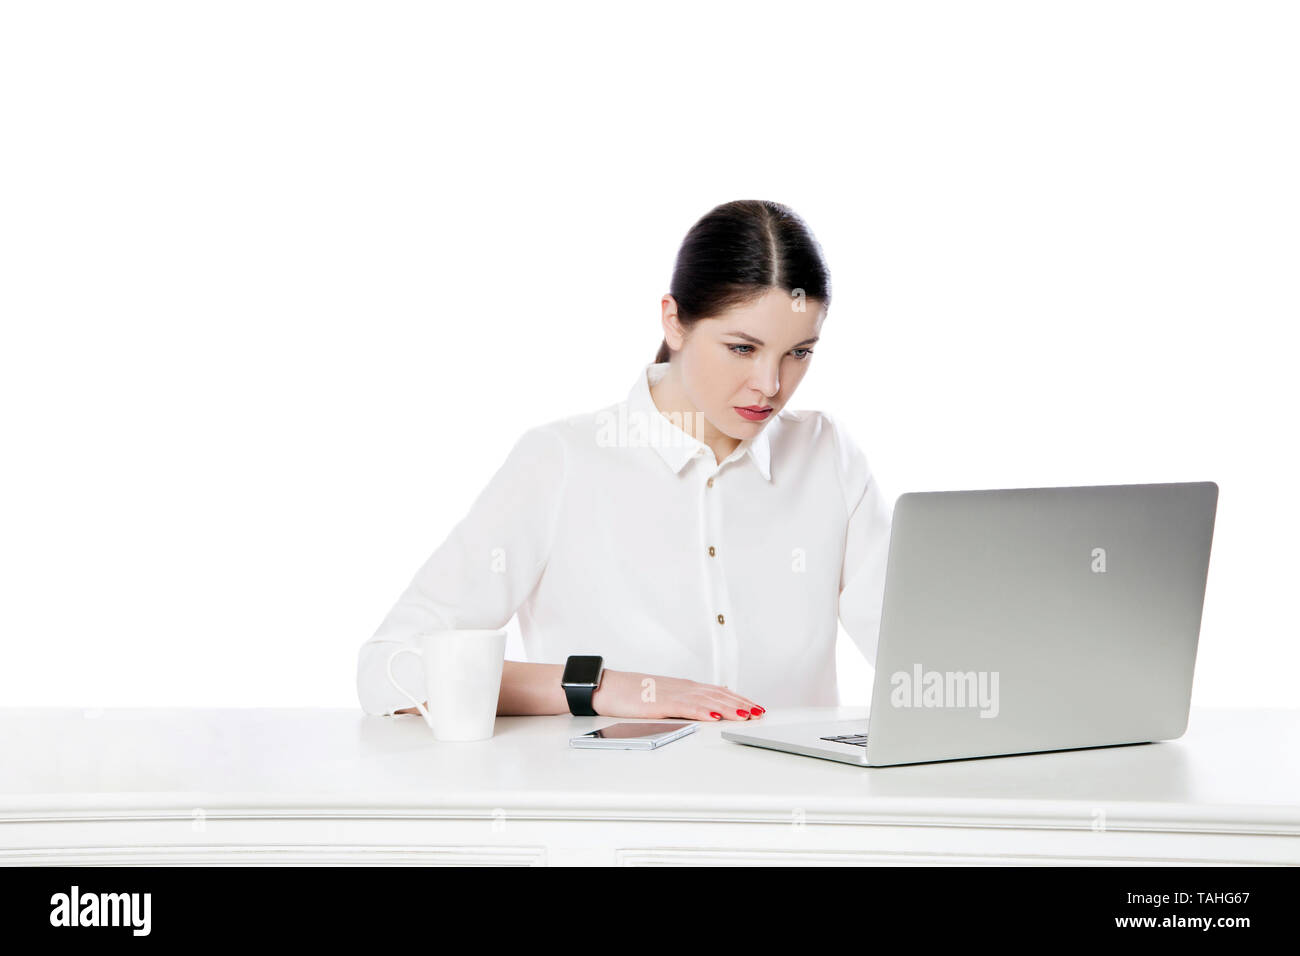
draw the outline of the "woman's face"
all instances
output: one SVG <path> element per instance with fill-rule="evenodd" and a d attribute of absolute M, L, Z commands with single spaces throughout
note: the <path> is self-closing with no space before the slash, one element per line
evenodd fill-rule
<path fill-rule="evenodd" d="M 674 351 L 682 388 L 692 405 L 721 433 L 740 440 L 755 436 L 790 400 L 811 363 L 811 347 L 819 335 L 826 309 L 816 300 L 796 300 L 781 290 L 771 289 L 760 299 L 709 319 L 698 321 L 683 339 L 676 321 L 675 302 L 670 295 L 664 299 L 665 337 Z M 771 409 L 765 415 L 747 416 L 740 410 L 749 407 Z M 800 303 L 806 311 L 795 310 Z"/>

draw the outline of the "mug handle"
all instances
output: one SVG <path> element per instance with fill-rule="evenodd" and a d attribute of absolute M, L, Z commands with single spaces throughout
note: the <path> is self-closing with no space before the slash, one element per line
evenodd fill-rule
<path fill-rule="evenodd" d="M 432 721 L 427 709 L 396 681 L 392 669 L 394 660 L 402 653 L 412 653 L 422 657 L 422 652 L 420 648 L 411 646 L 405 646 L 390 654 L 387 665 L 387 675 L 393 686 L 414 704 L 417 710 L 423 717 L 426 723 L 432 726 Z"/>

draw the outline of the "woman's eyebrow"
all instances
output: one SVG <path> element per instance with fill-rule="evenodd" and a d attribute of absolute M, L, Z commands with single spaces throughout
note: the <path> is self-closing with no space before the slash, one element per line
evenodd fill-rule
<path fill-rule="evenodd" d="M 733 335 L 758 345 L 761 346 L 766 345 L 762 341 L 743 332 L 737 331 L 731 331 L 723 334 Z M 814 336 L 796 344 L 795 348 L 805 345 L 814 343 L 819 340 L 819 336 Z"/>

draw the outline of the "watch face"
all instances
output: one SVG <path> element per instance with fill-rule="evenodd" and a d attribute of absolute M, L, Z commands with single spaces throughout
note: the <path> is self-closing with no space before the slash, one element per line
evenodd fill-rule
<path fill-rule="evenodd" d="M 563 684 L 586 684 L 595 685 L 600 672 L 603 658 L 599 656 L 572 656 L 568 658 L 561 682 Z"/>

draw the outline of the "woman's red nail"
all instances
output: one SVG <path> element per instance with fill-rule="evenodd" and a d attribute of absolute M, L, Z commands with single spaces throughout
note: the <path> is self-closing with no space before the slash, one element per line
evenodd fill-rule
<path fill-rule="evenodd" d="M 738 709 L 737 712 L 738 716 L 745 717 L 749 716 L 746 710 Z"/>
<path fill-rule="evenodd" d="M 765 712 L 765 709 L 759 706 L 755 706 L 751 709 L 751 713 L 756 714 L 761 714 Z"/>
<path fill-rule="evenodd" d="M 722 719 L 722 714 L 715 712 L 710 712 L 710 716 L 716 719 Z"/>

